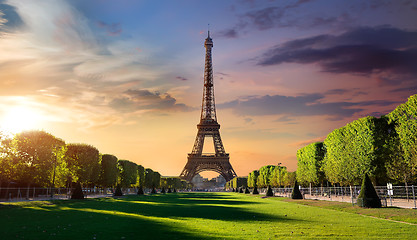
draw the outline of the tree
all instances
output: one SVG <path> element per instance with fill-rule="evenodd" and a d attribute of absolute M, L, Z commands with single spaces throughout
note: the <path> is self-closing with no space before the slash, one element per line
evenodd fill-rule
<path fill-rule="evenodd" d="M 320 182 L 323 183 L 325 176 L 322 170 L 322 164 L 325 153 L 323 142 L 316 142 L 306 146 L 302 148 L 297 151 L 297 159 L 298 163 L 297 170 L 297 180 L 302 184 L 310 184 L 308 183 L 316 184 Z"/>
<path fill-rule="evenodd" d="M 268 185 L 267 192 L 266 191 L 266 196 L 274 196 L 273 190 L 272 190 L 271 186 Z"/>
<path fill-rule="evenodd" d="M 118 164 L 119 174 L 119 182 L 121 186 L 126 188 L 136 184 L 137 180 L 137 164 L 127 160 L 119 160 L 117 166 Z"/>
<path fill-rule="evenodd" d="M 68 167 L 71 171 L 75 173 L 73 181 L 76 180 L 83 184 L 90 184 L 92 185 L 98 183 L 100 172 L 100 155 L 98 149 L 90 145 L 86 144 L 68 144 L 67 147 L 68 148 L 65 157 Z"/>
<path fill-rule="evenodd" d="M 292 193 L 291 194 L 291 199 L 303 199 L 303 197 L 299 189 L 299 185 L 298 185 L 297 181 L 295 181 Z"/>
<path fill-rule="evenodd" d="M 229 183 L 228 186 L 232 188 L 236 188 L 245 187 L 247 186 L 247 181 L 248 183 L 247 177 L 236 177 L 232 179 L 227 183 Z"/>
<path fill-rule="evenodd" d="M 158 172 L 154 172 L 153 175 L 153 184 L 154 188 L 159 188 L 160 186 L 160 182 L 161 174 Z"/>
<path fill-rule="evenodd" d="M 407 180 L 417 175 L 417 93 L 416 95 L 410 96 L 407 102 L 398 106 L 397 108 L 387 115 L 388 120 L 390 124 L 394 124 L 397 143 L 394 144 L 394 149 L 392 161 L 388 163 L 388 172 L 394 179 L 398 179 L 402 178 L 404 183 L 407 185 Z M 395 166 L 402 166 L 402 170 L 393 172 L 392 170 L 396 170 Z"/>
<path fill-rule="evenodd" d="M 253 195 L 258 194 L 259 194 L 259 191 L 258 191 L 256 186 L 255 186 L 252 193 Z"/>
<path fill-rule="evenodd" d="M 277 166 L 271 165 L 266 165 L 268 166 L 264 166 L 259 169 L 259 174 L 257 184 L 258 182 L 258 187 L 266 187 L 269 185 L 272 178 L 272 174 L 276 167 Z"/>
<path fill-rule="evenodd" d="M 155 172 L 151 169 L 150 168 L 146 168 L 145 171 L 145 183 L 144 183 L 146 188 L 158 188 L 160 185 L 160 179 L 161 175 L 157 172 Z"/>
<path fill-rule="evenodd" d="M 280 187 L 284 185 L 285 185 L 285 176 L 287 173 L 287 168 L 284 166 L 275 166 L 272 171 L 272 175 L 270 181 L 270 185 L 276 187 Z"/>
<path fill-rule="evenodd" d="M 181 188 L 181 179 L 178 177 L 161 177 L 160 180 L 160 186 L 166 188 L 166 189 L 170 189 Z"/>
<path fill-rule="evenodd" d="M 14 177 L 15 175 L 16 168 L 14 164 L 13 163 L 13 155 L 11 143 L 13 139 L 7 138 L 0 132 L 0 142 L 1 140 L 0 149 L 0 187 L 2 182 L 5 182 L 10 183 Z"/>
<path fill-rule="evenodd" d="M 116 196 L 123 196 L 123 192 L 122 192 L 120 184 L 117 184 L 115 191 L 113 195 Z"/>
<path fill-rule="evenodd" d="M 297 172 L 285 172 L 283 181 L 283 185 L 286 186 L 293 186 L 295 184 L 296 180 Z"/>
<path fill-rule="evenodd" d="M 358 206 L 362 207 L 373 208 L 377 208 L 381 207 L 381 202 L 369 177 L 366 173 L 363 179 L 360 193 L 358 197 L 357 202 Z"/>
<path fill-rule="evenodd" d="M 257 170 L 255 170 L 250 173 L 249 173 L 248 177 L 248 181 L 247 183 L 248 187 L 251 187 L 252 188 L 257 186 L 257 180 L 259 175 L 259 171 Z"/>
<path fill-rule="evenodd" d="M 7 143 L 9 149 L 8 161 L 11 161 L 12 165 L 9 169 L 10 173 L 13 173 L 13 178 L 20 183 L 35 184 L 44 187 L 51 186 L 54 179 L 54 174 L 56 179 L 61 179 L 62 175 L 65 175 L 67 169 L 64 162 L 62 160 L 63 152 L 66 150 L 64 141 L 44 131 L 26 131 L 15 135 L 15 136 L 11 141 Z"/>
<path fill-rule="evenodd" d="M 84 199 L 84 196 L 81 185 L 79 182 L 77 182 L 75 188 L 72 193 L 71 198 L 72 199 Z"/>
<path fill-rule="evenodd" d="M 117 161 L 118 161 L 117 157 L 109 154 L 106 154 L 102 155 L 101 165 L 100 182 L 102 186 L 107 187 L 111 187 L 115 186 L 117 180 L 118 174 Z"/>
<path fill-rule="evenodd" d="M 410 162 L 405 159 L 398 135 L 394 137 L 393 136 L 392 141 L 389 145 L 392 149 L 391 154 L 386 163 L 386 167 L 388 176 L 392 180 L 404 183 L 407 188 L 407 186 L 409 181 L 415 180 L 416 175 Z"/>
<path fill-rule="evenodd" d="M 137 165 L 137 170 L 138 182 L 137 180 L 139 187 L 143 188 L 145 185 L 145 168 L 141 165 Z"/>
<path fill-rule="evenodd" d="M 349 184 L 359 183 L 363 175 L 367 173 L 374 178 L 376 182 L 383 182 L 386 178 L 385 161 L 389 154 L 386 142 L 389 137 L 389 126 L 386 118 L 365 117 L 354 121 L 339 129 L 332 131 L 327 137 L 324 142 L 326 149 L 326 154 L 323 163 L 323 169 L 328 180 L 334 183 Z"/>

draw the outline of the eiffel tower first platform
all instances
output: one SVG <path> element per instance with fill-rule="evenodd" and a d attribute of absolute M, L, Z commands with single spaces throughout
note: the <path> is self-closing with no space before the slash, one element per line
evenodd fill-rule
<path fill-rule="evenodd" d="M 192 180 L 194 176 L 203 171 L 213 171 L 220 174 L 228 181 L 237 176 L 229 161 L 229 155 L 225 150 L 220 135 L 219 128 L 220 130 L 220 125 L 217 121 L 215 105 L 213 79 L 212 56 L 211 52 L 214 43 L 210 37 L 210 32 L 208 32 L 208 36 L 205 40 L 204 45 L 206 49 L 205 62 L 203 95 L 200 122 L 197 126 L 198 130 L 197 136 L 191 153 L 188 154 L 188 161 L 180 175 L 180 178 L 190 181 Z M 212 137 L 214 146 L 214 153 L 208 154 L 203 152 L 204 141 L 206 137 Z"/>

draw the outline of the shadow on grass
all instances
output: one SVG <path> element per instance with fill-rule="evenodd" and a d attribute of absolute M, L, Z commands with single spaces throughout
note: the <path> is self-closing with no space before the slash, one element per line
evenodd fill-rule
<path fill-rule="evenodd" d="M 23 204 L 17 208 L 3 208 L 0 219 L 0 226 L 5 229 L 2 236 L 6 239 L 17 238 L 21 236 L 27 239 L 128 239 L 222 239 L 225 238 L 195 229 L 191 229 L 183 222 L 209 219 L 214 220 L 229 221 L 237 222 L 242 221 L 293 221 L 287 217 L 283 218 L 275 215 L 250 212 L 250 204 L 261 204 L 251 201 L 243 201 L 236 197 L 228 195 L 200 193 L 182 193 L 180 194 L 161 194 L 146 196 L 131 196 L 115 199 L 111 198 L 91 199 L 79 201 L 74 200 L 49 202 L 34 204 Z"/>

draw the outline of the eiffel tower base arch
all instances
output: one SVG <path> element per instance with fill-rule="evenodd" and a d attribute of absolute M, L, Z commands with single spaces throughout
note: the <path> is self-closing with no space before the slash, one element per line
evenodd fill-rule
<path fill-rule="evenodd" d="M 224 177 L 227 182 L 237 176 L 233 169 L 229 161 L 229 156 L 224 156 L 206 155 L 196 156 L 193 154 L 188 154 L 188 161 L 181 174 L 180 173 L 180 178 L 191 182 L 194 176 L 201 172 L 206 171 L 213 171 L 218 173 Z"/>

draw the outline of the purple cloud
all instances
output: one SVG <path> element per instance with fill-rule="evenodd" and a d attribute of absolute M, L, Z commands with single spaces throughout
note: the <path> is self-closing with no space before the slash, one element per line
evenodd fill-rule
<path fill-rule="evenodd" d="M 341 73 L 372 74 L 372 73 L 385 72 L 393 74 L 408 74 L 417 75 L 417 35 L 417 31 L 409 31 L 388 27 L 377 27 L 375 28 L 359 28 L 345 33 L 338 36 L 325 35 L 321 35 L 309 38 L 292 40 L 272 48 L 260 58 L 258 64 L 263 66 L 276 65 L 284 63 L 296 63 L 303 64 L 318 63 L 324 72 Z"/>

